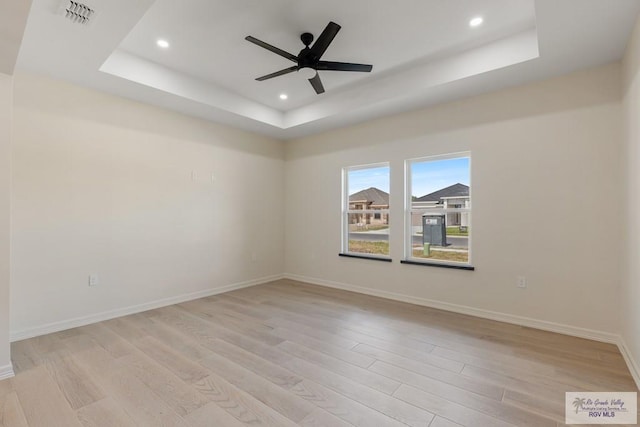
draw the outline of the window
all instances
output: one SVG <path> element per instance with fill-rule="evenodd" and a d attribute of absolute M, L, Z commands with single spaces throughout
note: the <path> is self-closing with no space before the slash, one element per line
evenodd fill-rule
<path fill-rule="evenodd" d="M 410 160 L 406 162 L 407 201 L 406 206 L 405 259 L 418 262 L 458 265 L 471 265 L 471 196 L 470 173 L 470 152 L 448 155 Z"/>
<path fill-rule="evenodd" d="M 342 254 L 368 257 L 389 258 L 389 163 L 372 165 L 352 167 L 343 169 L 343 177 Z"/>

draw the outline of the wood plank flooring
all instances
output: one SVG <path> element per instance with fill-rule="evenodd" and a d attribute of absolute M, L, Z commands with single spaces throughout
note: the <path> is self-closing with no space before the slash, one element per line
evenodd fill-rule
<path fill-rule="evenodd" d="M 0 382 L 0 427 L 147 426 L 221 427 L 256 426 L 337 426 L 388 427 L 397 426 L 449 427 L 460 426 L 563 426 L 565 391 L 638 391 L 616 346 L 287 280 L 266 284 L 14 343 L 11 351 L 17 377 Z"/>

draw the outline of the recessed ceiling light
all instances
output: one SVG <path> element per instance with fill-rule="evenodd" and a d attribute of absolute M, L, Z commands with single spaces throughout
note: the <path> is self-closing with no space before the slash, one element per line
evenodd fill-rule
<path fill-rule="evenodd" d="M 469 25 L 472 27 L 476 27 L 480 26 L 483 22 L 483 18 L 478 16 L 479 17 L 474 17 L 474 18 L 470 20 Z"/>
<path fill-rule="evenodd" d="M 156 42 L 159 47 L 164 48 L 168 48 L 169 46 L 169 42 L 165 40 L 161 39 L 158 39 L 157 42 Z"/>
<path fill-rule="evenodd" d="M 280 94 L 279 97 L 281 100 L 285 100 L 288 99 L 288 95 L 283 93 L 284 94 Z"/>

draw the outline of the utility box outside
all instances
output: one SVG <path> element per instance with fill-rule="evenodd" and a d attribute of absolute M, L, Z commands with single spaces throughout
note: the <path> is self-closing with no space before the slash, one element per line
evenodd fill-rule
<path fill-rule="evenodd" d="M 446 235 L 446 224 L 445 215 L 423 215 L 422 219 L 423 233 L 423 244 L 429 244 L 432 246 L 447 246 Z"/>

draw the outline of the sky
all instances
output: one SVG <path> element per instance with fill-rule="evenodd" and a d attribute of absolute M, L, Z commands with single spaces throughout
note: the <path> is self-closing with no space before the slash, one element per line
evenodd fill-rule
<path fill-rule="evenodd" d="M 412 185 L 412 196 L 420 197 L 433 192 L 457 183 L 469 185 L 470 181 L 470 158 L 456 158 L 443 160 L 419 162 L 413 162 L 411 165 Z M 374 187 L 389 193 L 389 167 L 377 167 L 350 171 L 348 178 L 350 195 L 367 188 Z"/>
<path fill-rule="evenodd" d="M 360 169 L 357 170 L 349 171 L 348 178 L 349 189 L 348 193 L 351 195 L 357 192 L 371 187 L 375 187 L 386 192 L 389 192 L 389 167 L 378 167 L 374 168 Z"/>

